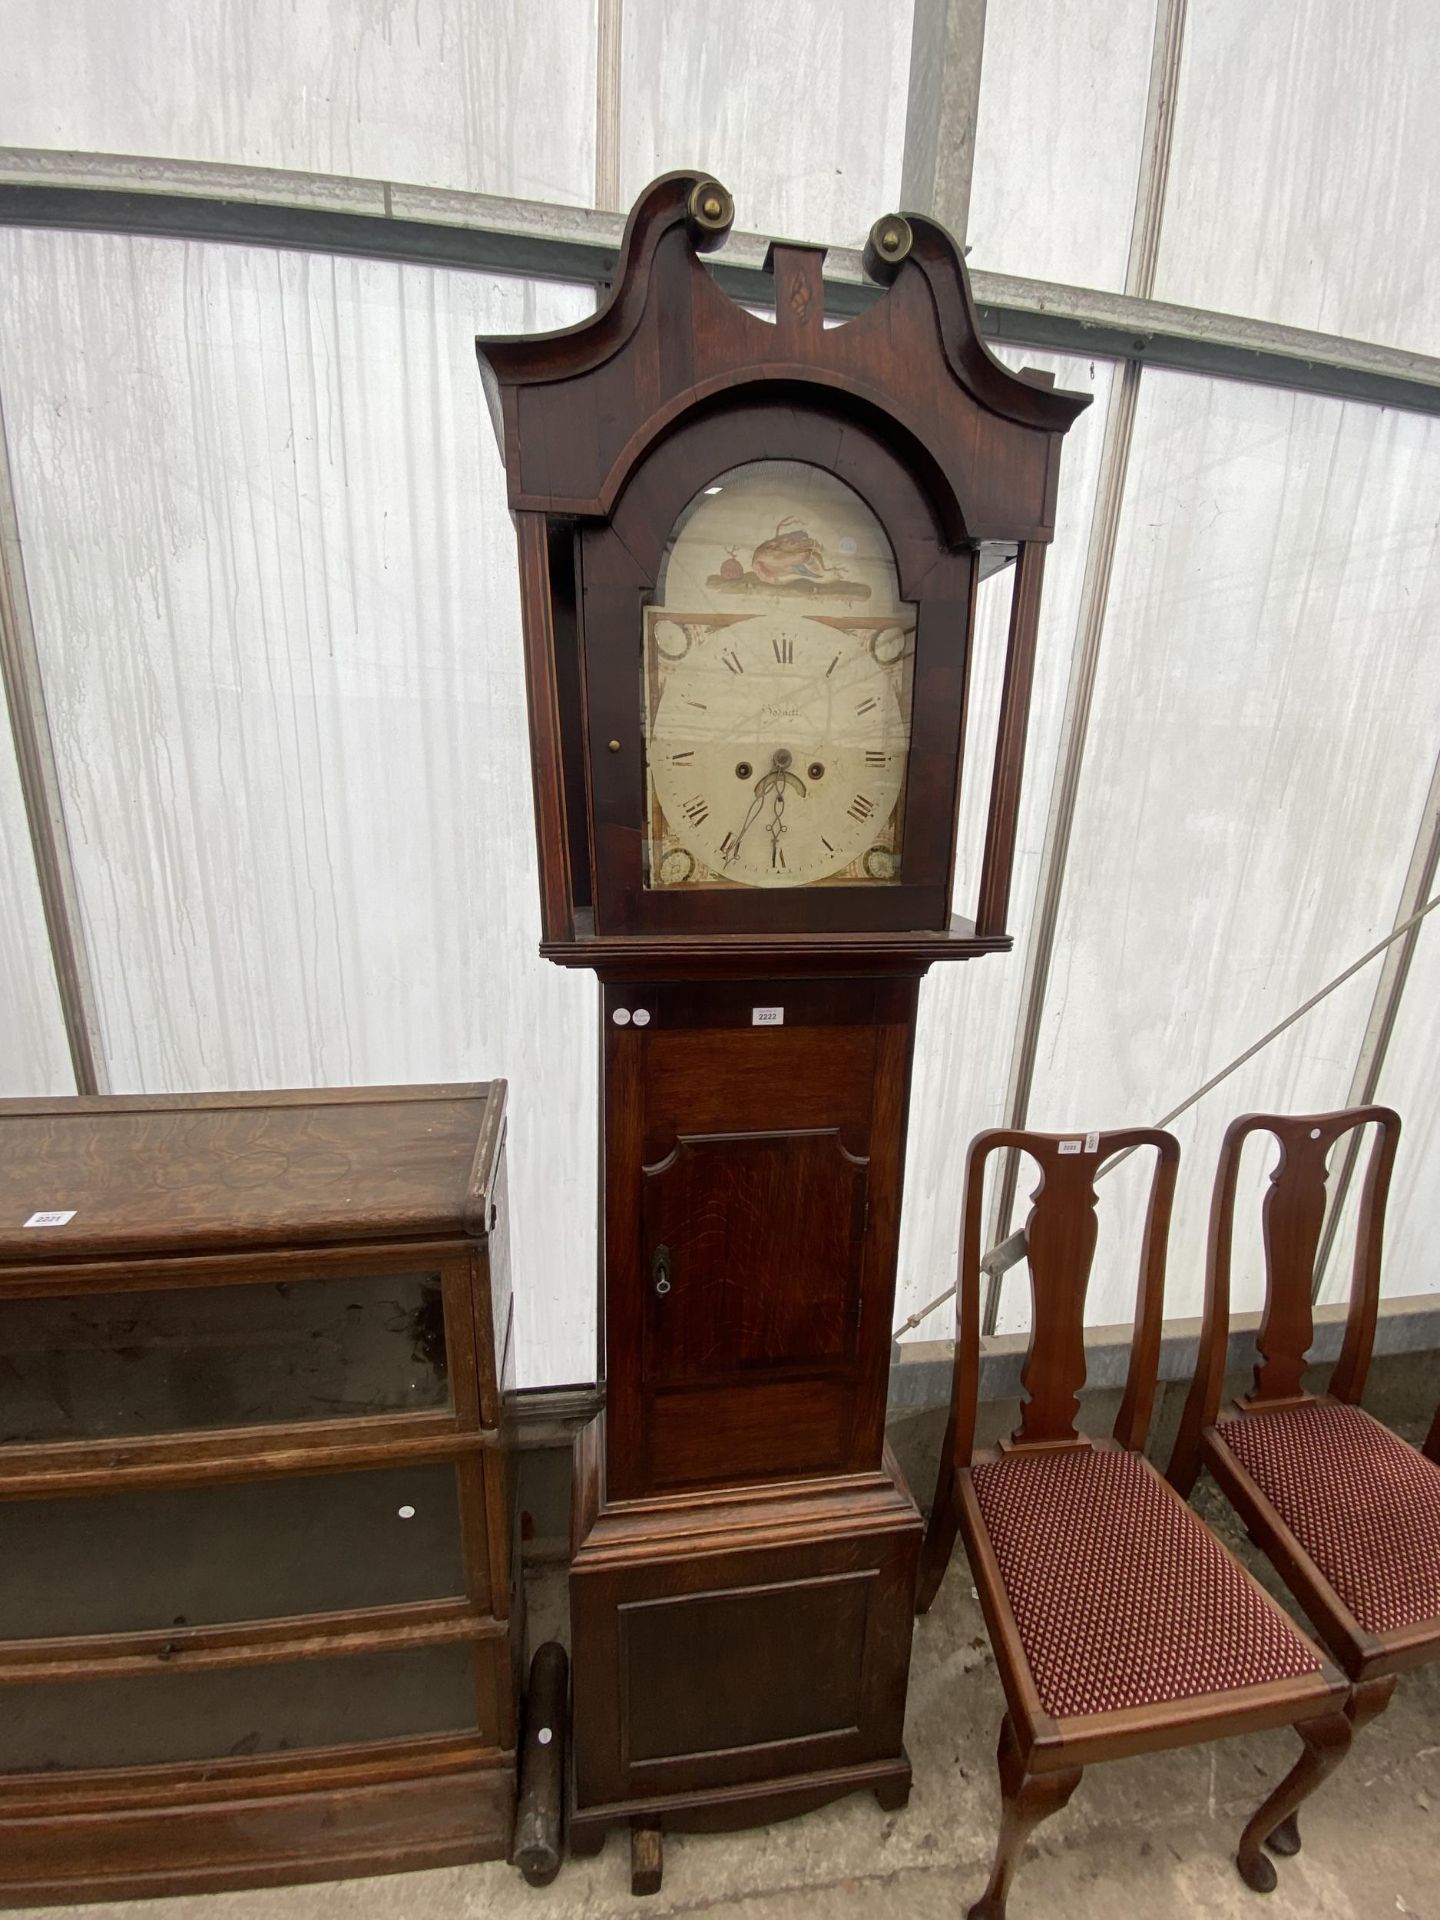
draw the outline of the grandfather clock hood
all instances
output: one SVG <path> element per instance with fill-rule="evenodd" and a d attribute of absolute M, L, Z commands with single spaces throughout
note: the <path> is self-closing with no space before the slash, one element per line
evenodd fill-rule
<path fill-rule="evenodd" d="M 992 354 L 981 336 L 964 261 L 947 230 L 922 215 L 890 215 L 876 222 L 864 255 L 867 273 L 888 288 L 883 298 L 839 326 L 824 326 L 823 248 L 774 241 L 765 260 L 775 282 L 775 323 L 756 317 L 725 294 L 700 258 L 725 242 L 734 215 L 729 193 L 703 175 L 682 171 L 663 176 L 643 191 L 627 221 L 616 280 L 597 314 L 576 326 L 538 336 L 481 338 L 476 348 L 503 453 L 511 509 L 604 518 L 655 441 L 691 410 L 726 406 L 776 382 L 794 384 L 800 397 L 879 421 L 926 481 L 949 542 L 1047 541 L 1053 537 L 1060 441 L 1090 396 L 1054 391 L 1040 374 L 1015 374 Z"/>
<path fill-rule="evenodd" d="M 1044 550 L 1053 536 L 1061 440 L 1089 397 L 1055 391 L 1048 376 L 1008 370 L 981 340 L 964 264 L 949 234 L 921 215 L 881 217 L 865 249 L 866 272 L 886 290 L 863 313 L 827 328 L 821 248 L 775 241 L 766 255 L 776 294 L 773 324 L 736 304 L 703 261 L 731 231 L 731 195 L 710 177 L 681 171 L 648 186 L 628 218 L 615 284 L 591 320 L 551 334 L 477 342 L 517 527 L 534 766 L 544 954 L 564 964 L 701 979 L 765 956 L 777 970 L 883 963 L 905 971 L 1003 949 Z M 981 579 L 1013 562 L 1015 587 L 983 862 L 973 912 L 952 913 L 975 591 Z"/>

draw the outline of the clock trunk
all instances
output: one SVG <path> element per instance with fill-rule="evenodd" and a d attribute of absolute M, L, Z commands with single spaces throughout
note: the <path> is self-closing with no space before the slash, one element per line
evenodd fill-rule
<path fill-rule="evenodd" d="M 605 1264 L 608 1484 L 614 1498 L 879 1468 L 917 983 L 912 980 L 801 980 L 607 987 L 604 994 Z"/>

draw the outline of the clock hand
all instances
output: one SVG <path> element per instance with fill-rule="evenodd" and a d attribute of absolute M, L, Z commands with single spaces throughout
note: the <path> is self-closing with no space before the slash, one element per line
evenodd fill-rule
<path fill-rule="evenodd" d="M 767 794 L 771 791 L 777 778 L 777 773 L 773 769 L 756 782 L 755 797 L 747 813 L 734 842 L 724 857 L 723 863 L 727 868 L 737 857 L 745 835 L 761 811 Z"/>
<path fill-rule="evenodd" d="M 733 844 L 723 859 L 723 865 L 727 867 L 737 858 L 744 837 L 763 809 L 767 796 L 778 795 L 777 815 L 783 811 L 786 786 L 793 784 L 803 796 L 806 790 L 803 782 L 788 770 L 793 757 L 787 748 L 777 748 L 773 753 L 771 767 L 755 785 L 755 796 Z M 769 830 L 774 837 L 775 830 L 773 826 Z"/>
<path fill-rule="evenodd" d="M 787 795 L 786 784 L 789 777 L 782 772 L 773 796 L 772 817 L 767 830 L 772 840 L 771 869 L 780 865 L 784 858 L 779 846 L 781 837 L 786 831 L 784 814 Z"/>

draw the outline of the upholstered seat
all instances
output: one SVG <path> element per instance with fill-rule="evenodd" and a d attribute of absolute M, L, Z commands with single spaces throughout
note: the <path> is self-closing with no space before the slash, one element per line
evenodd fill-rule
<path fill-rule="evenodd" d="M 1141 1455 L 1114 1448 L 1000 1457 L 972 1468 L 975 1493 L 1042 1706 L 1056 1720 L 1154 1705 L 1258 1686 L 1321 1671 L 1315 1651 L 1285 1615 Z"/>
<path fill-rule="evenodd" d="M 1180 1424 L 1167 1478 L 1178 1493 L 1189 1494 L 1203 1463 L 1210 1470 L 1352 1684 L 1344 1712 L 1356 1731 L 1386 1709 L 1401 1671 L 1440 1657 L 1440 1469 L 1359 1408 L 1377 1327 L 1385 1208 L 1401 1125 L 1392 1108 L 1367 1106 L 1314 1115 L 1244 1114 L 1230 1124 L 1222 1144 L 1211 1207 L 1204 1315 L 1194 1380 Z M 1279 1148 L 1261 1212 L 1265 1287 L 1253 1387 L 1243 1400 L 1221 1409 L 1229 1358 L 1231 1253 L 1241 1155 L 1252 1134 L 1270 1135 Z M 1323 1396 L 1307 1392 L 1306 1373 L 1315 1337 L 1314 1306 L 1325 1222 L 1332 1202 L 1331 1176 L 1368 1128 L 1371 1136 L 1356 1224 L 1349 1306 L 1341 1350 Z M 1298 1825 L 1292 1816 L 1282 1835 L 1283 1851 L 1299 1849 Z M 1428 1445 L 1440 1440 L 1440 1413 Z"/>
<path fill-rule="evenodd" d="M 956 1344 L 950 1411 L 922 1559 L 917 1610 L 925 1612 L 936 1596 L 958 1536 L 964 1539 L 1006 1699 L 997 1752 L 1003 1810 L 990 1879 L 968 1920 L 1004 1920 L 1010 1885 L 1030 1831 L 1065 1806 L 1088 1764 L 1289 1724 L 1302 1740 L 1302 1754 L 1245 1825 L 1236 1857 L 1240 1873 L 1257 1890 L 1277 1884 L 1268 1852 L 1293 1852 L 1294 1811 L 1338 1763 L 1351 1740 L 1343 1678 L 1144 1458 L 1160 1353 L 1166 1240 L 1180 1147 L 1171 1134 L 1137 1128 L 1069 1136 L 998 1130 L 978 1136 L 968 1155 L 957 1291 Z M 1025 1229 L 1032 1312 L 1019 1427 L 996 1451 L 974 1448 L 980 1367 L 980 1249 L 987 1160 L 1005 1149 L 1024 1154 L 1040 1171 Z M 1156 1154 L 1137 1280 L 1135 1329 L 1121 1402 L 1110 1439 L 1082 1439 L 1075 1425 L 1086 1377 L 1084 1304 L 1097 1241 L 1096 1173 L 1139 1147 Z"/>
<path fill-rule="evenodd" d="M 1283 1409 L 1247 1413 L 1220 1423 L 1215 1436 L 1252 1479 L 1364 1631 L 1379 1636 L 1440 1618 L 1440 1468 L 1356 1405 L 1311 1401 Z"/>

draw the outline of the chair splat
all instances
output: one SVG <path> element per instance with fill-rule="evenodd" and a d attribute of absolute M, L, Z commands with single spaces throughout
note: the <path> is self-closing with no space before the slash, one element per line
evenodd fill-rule
<path fill-rule="evenodd" d="M 1025 1400 L 1008 1449 L 1087 1447 L 1074 1423 L 1085 1378 L 1084 1307 L 1098 1236 L 1095 1182 L 1102 1167 L 1117 1154 L 1146 1146 L 1157 1152 L 1140 1258 L 1134 1335 L 1122 1404 L 1112 1432 L 1120 1447 L 1143 1448 L 1153 1406 L 1161 1337 L 1165 1255 L 1180 1147 L 1172 1135 L 1155 1129 L 1135 1128 L 1083 1136 L 994 1129 L 973 1140 L 968 1158 L 956 1301 L 956 1347 L 950 1411 L 920 1582 L 922 1612 L 937 1591 L 955 1539 L 954 1475 L 971 1464 L 979 1380 L 980 1227 L 986 1166 L 991 1155 L 1006 1148 L 1026 1153 L 1040 1171 L 1026 1227 L 1032 1294 L 1031 1334 L 1021 1377 Z"/>
<path fill-rule="evenodd" d="M 1021 1420 L 1013 1436 L 1016 1442 L 1039 1443 L 1078 1440 L 1074 1421 L 1086 1375 L 1084 1344 L 1084 1310 L 1098 1234 L 1095 1185 L 1096 1155 L 1041 1153 L 1031 1149 L 1042 1170 L 1025 1228 L 1032 1301 L 1031 1338 L 1021 1377 L 1024 1398 Z"/>
<path fill-rule="evenodd" d="M 1136 1331 L 1125 1397 L 1114 1435 L 1126 1447 L 1142 1444 L 1152 1408 L 1157 1365 L 1165 1249 L 1178 1153 L 1173 1137 L 1150 1129 L 1129 1129 L 1084 1137 L 1030 1133 L 1011 1137 L 1035 1162 L 1041 1173 L 1025 1228 L 1032 1297 L 1031 1336 L 1021 1378 L 1025 1396 L 1020 1422 L 1011 1439 L 1017 1445 L 1082 1444 L 1074 1423 L 1086 1377 L 1083 1318 L 1098 1236 L 1096 1180 L 1103 1165 L 1117 1154 L 1145 1145 L 1157 1149 L 1137 1286 Z"/>
<path fill-rule="evenodd" d="M 1254 1398 L 1274 1401 L 1298 1395 L 1314 1331 L 1312 1307 L 1313 1278 L 1325 1214 L 1330 1151 L 1338 1134 L 1348 1127 L 1334 1125 L 1335 1116 L 1326 1116 L 1332 1123 L 1274 1118 L 1268 1123 L 1282 1150 L 1262 1207 L 1262 1229 L 1266 1272 L 1266 1304 L 1257 1339 Z"/>

